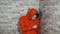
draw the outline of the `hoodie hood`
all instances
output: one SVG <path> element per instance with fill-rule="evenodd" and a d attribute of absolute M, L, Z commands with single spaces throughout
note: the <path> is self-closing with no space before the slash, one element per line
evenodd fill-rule
<path fill-rule="evenodd" d="M 29 11 L 28 16 L 30 20 L 33 16 L 34 15 L 38 13 L 38 12 L 35 8 L 31 8 Z"/>

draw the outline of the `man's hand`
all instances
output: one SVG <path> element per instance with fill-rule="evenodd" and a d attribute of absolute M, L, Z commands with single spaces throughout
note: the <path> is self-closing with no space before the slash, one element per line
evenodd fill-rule
<path fill-rule="evenodd" d="M 36 25 L 34 25 L 33 28 L 36 29 L 39 27 Z"/>

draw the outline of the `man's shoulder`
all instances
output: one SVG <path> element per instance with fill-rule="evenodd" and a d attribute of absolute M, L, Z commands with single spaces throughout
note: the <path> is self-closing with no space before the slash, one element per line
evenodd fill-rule
<path fill-rule="evenodd" d="M 22 16 L 22 17 L 19 18 L 21 19 L 26 19 L 27 17 L 26 16 Z"/>

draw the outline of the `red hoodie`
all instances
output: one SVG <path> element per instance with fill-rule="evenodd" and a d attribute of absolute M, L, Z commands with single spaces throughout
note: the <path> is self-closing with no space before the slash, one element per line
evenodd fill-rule
<path fill-rule="evenodd" d="M 19 21 L 20 21 L 20 26 L 22 30 L 22 34 L 40 34 L 40 21 L 37 17 L 35 20 L 32 20 L 32 16 L 38 13 L 39 12 L 35 9 L 33 8 L 32 7 L 29 11 L 28 15 L 24 16 L 21 17 Z M 37 29 L 33 29 L 34 24 L 35 25 L 38 25 L 38 28 Z"/>

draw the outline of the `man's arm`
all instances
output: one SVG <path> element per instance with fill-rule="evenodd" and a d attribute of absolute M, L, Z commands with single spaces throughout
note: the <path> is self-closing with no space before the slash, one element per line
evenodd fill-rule
<path fill-rule="evenodd" d="M 22 31 L 29 31 L 33 30 L 33 27 L 31 26 L 27 27 L 26 24 L 25 24 L 23 19 L 21 17 L 20 22 L 20 24 Z"/>

